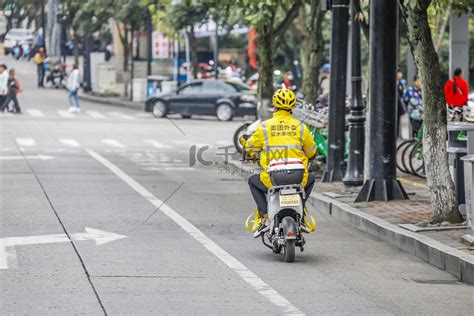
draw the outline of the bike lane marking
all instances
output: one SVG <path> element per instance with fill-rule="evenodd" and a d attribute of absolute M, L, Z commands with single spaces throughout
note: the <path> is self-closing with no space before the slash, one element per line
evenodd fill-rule
<path fill-rule="evenodd" d="M 273 304 L 283 309 L 283 312 L 288 315 L 304 315 L 304 313 L 291 303 L 268 284 L 261 279 L 244 265 L 230 254 L 218 245 L 195 226 L 165 203 L 156 197 L 144 187 L 111 162 L 93 150 L 87 149 L 86 151 L 95 159 L 107 168 L 153 205 L 172 220 L 185 231 L 238 275 L 260 294 Z"/>

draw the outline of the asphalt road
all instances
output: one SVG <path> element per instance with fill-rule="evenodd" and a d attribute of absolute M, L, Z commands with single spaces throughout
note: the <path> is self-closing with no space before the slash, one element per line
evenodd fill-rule
<path fill-rule="evenodd" d="M 0 184 L 1 196 L 0 265 L 0 302 L 3 315 L 29 314 L 34 315 L 66 314 L 109 315 L 186 314 L 213 315 L 259 314 L 299 314 L 378 315 L 389 314 L 472 315 L 474 308 L 474 287 L 457 282 L 453 276 L 393 247 L 313 209 L 318 225 L 317 232 L 307 236 L 305 251 L 297 254 L 296 263 L 284 263 L 281 256 L 273 254 L 245 231 L 244 220 L 254 206 L 246 183 L 239 173 L 224 164 L 225 146 L 230 145 L 233 133 L 242 121 L 220 122 L 212 118 L 184 119 L 155 119 L 145 113 L 122 108 L 82 102 L 82 113 L 69 115 L 66 91 L 50 89 L 38 90 L 34 85 L 34 65 L 7 59 L 8 65 L 16 68 L 24 90 L 19 97 L 25 115 L 17 116 L 0 113 Z M 193 154 L 206 146 L 201 160 Z"/>

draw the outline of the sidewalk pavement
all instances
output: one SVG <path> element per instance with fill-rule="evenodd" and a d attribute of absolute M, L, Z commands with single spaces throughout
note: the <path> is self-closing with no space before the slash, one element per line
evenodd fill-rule
<path fill-rule="evenodd" d="M 466 283 L 474 284 L 474 247 L 468 247 L 462 243 L 461 237 L 468 232 L 465 226 L 448 227 L 444 225 L 439 227 L 421 227 L 414 225 L 423 221 L 429 221 L 431 217 L 431 206 L 428 188 L 424 180 L 409 176 L 403 176 L 398 179 L 403 183 L 405 189 L 409 195 L 410 199 L 385 202 L 381 201 L 357 203 L 353 202 L 360 188 L 346 187 L 341 182 L 331 183 L 317 183 L 309 199 L 309 203 L 320 211 L 324 211 L 331 215 L 349 223 L 357 228 L 412 254 L 433 265 L 454 275 Z M 229 162 L 240 170 L 240 174 L 245 178 L 260 170 L 253 164 L 237 161 Z"/>

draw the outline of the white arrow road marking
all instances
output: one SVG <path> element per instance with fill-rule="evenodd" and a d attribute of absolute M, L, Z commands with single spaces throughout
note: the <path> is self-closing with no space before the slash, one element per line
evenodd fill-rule
<path fill-rule="evenodd" d="M 172 148 L 172 146 L 166 145 L 161 143 L 157 141 L 151 140 L 144 140 L 144 143 L 146 143 L 154 147 L 154 148 L 161 149 L 165 149 Z"/>
<path fill-rule="evenodd" d="M 28 109 L 27 111 L 30 116 L 35 117 L 43 117 L 45 116 L 40 110 L 36 109 Z"/>
<path fill-rule="evenodd" d="M 68 139 L 62 138 L 58 140 L 60 141 L 60 142 L 65 145 L 72 147 L 80 147 L 80 143 L 73 139 Z"/>
<path fill-rule="evenodd" d="M 283 313 L 294 315 L 303 315 L 305 314 L 274 289 L 270 285 L 266 283 L 239 261 L 209 238 L 195 226 L 165 203 L 154 196 L 154 195 L 115 165 L 97 153 L 88 149 L 87 152 L 95 159 L 101 163 L 138 193 L 172 220 L 197 241 L 238 275 L 260 294 L 273 304 L 283 309 Z"/>
<path fill-rule="evenodd" d="M 37 145 L 36 141 L 32 138 L 16 138 L 16 141 L 19 146 L 35 146 Z"/>
<path fill-rule="evenodd" d="M 63 242 L 68 242 L 69 240 L 66 234 L 54 234 L 50 235 L 27 236 L 19 237 L 8 237 L 0 239 L 0 269 L 8 269 L 8 267 L 17 267 L 17 258 L 15 248 L 15 246 L 38 244 L 58 243 Z M 97 246 L 102 245 L 117 240 L 128 237 L 126 236 L 96 229 L 86 227 L 85 232 L 72 234 L 70 235 L 71 239 L 77 241 L 94 240 Z"/>
<path fill-rule="evenodd" d="M 0 160 L 17 160 L 30 159 L 49 160 L 54 159 L 54 157 L 53 156 L 43 155 L 38 155 L 34 156 L 0 156 Z"/>
<path fill-rule="evenodd" d="M 57 112 L 61 117 L 66 118 L 75 118 L 75 115 L 72 113 L 65 110 L 58 110 Z"/>
<path fill-rule="evenodd" d="M 116 140 L 112 139 L 103 139 L 102 142 L 110 146 L 118 148 L 125 148 L 127 147 Z"/>
<path fill-rule="evenodd" d="M 104 115 L 97 111 L 86 111 L 86 115 L 87 114 L 93 118 L 96 119 L 105 119 L 106 117 Z"/>

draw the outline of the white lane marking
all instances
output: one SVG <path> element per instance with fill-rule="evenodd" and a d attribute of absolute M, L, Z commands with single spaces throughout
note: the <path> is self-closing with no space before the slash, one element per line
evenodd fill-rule
<path fill-rule="evenodd" d="M 16 143 L 20 146 L 35 146 L 37 145 L 36 141 L 32 138 L 16 138 Z"/>
<path fill-rule="evenodd" d="M 102 142 L 110 146 L 118 148 L 126 148 L 126 146 L 116 140 L 112 139 L 103 139 Z"/>
<path fill-rule="evenodd" d="M 86 111 L 86 114 L 95 119 L 104 119 L 107 117 L 105 116 L 99 112 L 97 111 Z"/>
<path fill-rule="evenodd" d="M 8 269 L 8 267 L 18 267 L 16 251 L 15 246 L 38 244 L 43 244 L 65 242 L 69 242 L 70 240 L 66 234 L 53 234 L 51 235 L 25 236 L 17 237 L 8 237 L 0 239 L 0 269 Z M 71 239 L 77 241 L 94 240 L 97 246 L 128 237 L 123 235 L 113 233 L 96 229 L 85 227 L 85 232 L 70 234 Z"/>
<path fill-rule="evenodd" d="M 155 148 L 159 149 L 163 149 L 172 148 L 172 146 L 166 145 L 154 140 L 144 140 L 144 143 L 146 143 L 154 147 Z"/>
<path fill-rule="evenodd" d="M 43 117 L 45 116 L 40 110 L 36 109 L 28 109 L 27 111 L 30 116 L 35 117 Z"/>
<path fill-rule="evenodd" d="M 74 114 L 65 110 L 57 110 L 57 112 L 61 117 L 66 118 L 74 118 L 75 116 Z"/>
<path fill-rule="evenodd" d="M 132 120 L 136 119 L 136 117 L 122 113 L 123 112 L 112 111 L 114 112 L 108 112 L 108 114 L 114 117 L 120 118 L 128 120 Z"/>
<path fill-rule="evenodd" d="M 275 305 L 281 307 L 285 314 L 300 315 L 305 314 L 297 308 L 268 284 L 266 283 L 239 261 L 209 238 L 195 226 L 165 203 L 159 199 L 123 171 L 108 160 L 92 150 L 87 149 L 88 153 L 126 183 L 133 189 L 171 219 L 185 231 L 238 275 L 260 294 Z"/>
<path fill-rule="evenodd" d="M 53 156 L 43 155 L 38 155 L 34 156 L 0 156 L 0 160 L 21 160 L 26 159 L 30 160 L 34 159 L 45 160 L 55 159 L 54 158 Z"/>
<path fill-rule="evenodd" d="M 80 147 L 80 143 L 73 139 L 70 139 L 63 138 L 59 139 L 59 142 L 70 147 L 76 147 L 74 148 Z"/>
<path fill-rule="evenodd" d="M 147 113 L 142 112 L 135 114 L 136 117 L 143 118 L 152 118 L 152 114 L 151 113 Z"/>

